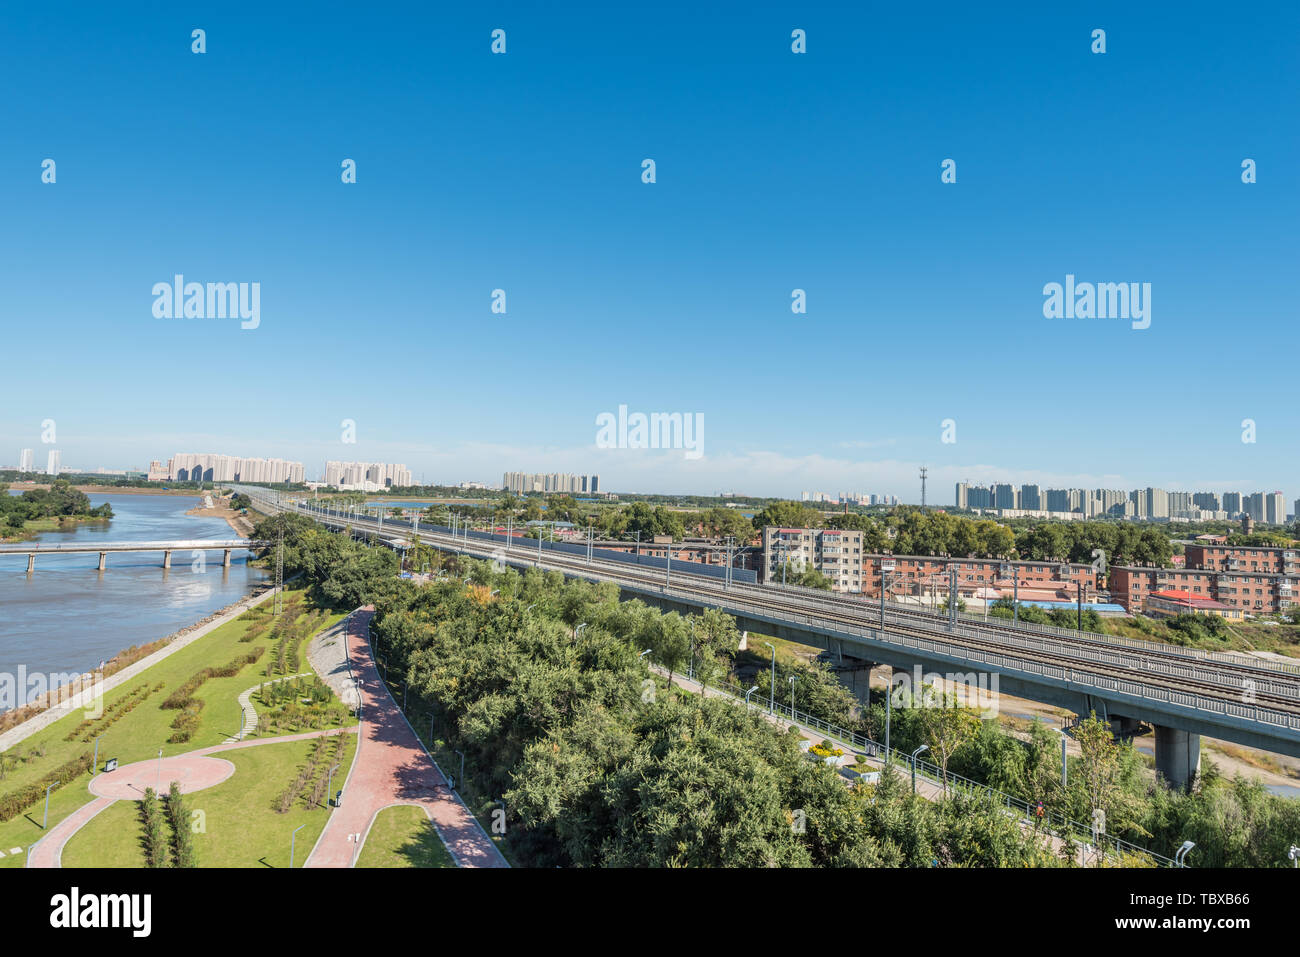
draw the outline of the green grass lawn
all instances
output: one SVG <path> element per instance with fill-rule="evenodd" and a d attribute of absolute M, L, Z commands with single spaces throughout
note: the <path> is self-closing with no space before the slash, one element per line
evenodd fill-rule
<path fill-rule="evenodd" d="M 297 832 L 293 866 L 302 867 L 333 809 L 307 806 L 300 800 L 283 815 L 275 809 L 276 799 L 305 763 L 313 742 L 303 741 L 257 746 L 216 755 L 232 762 L 237 770 L 231 778 L 216 787 L 184 795 L 186 810 L 203 813 L 194 821 L 203 828 L 193 837 L 199 867 L 285 867 L 289 865 L 291 834 L 300 825 L 307 825 Z M 138 801 L 119 801 L 99 814 L 67 843 L 62 856 L 63 867 L 145 867 Z M 334 790 L 339 788 L 356 753 L 354 735 L 348 735 L 349 745 L 341 768 L 334 776 Z"/>
<path fill-rule="evenodd" d="M 202 637 L 104 696 L 104 710 L 145 682 L 151 687 L 160 683 L 164 686 L 104 731 L 99 748 L 99 767 L 109 758 L 117 757 L 122 765 L 157 756 L 160 748 L 168 756 L 215 744 L 240 730 L 243 720 L 237 700 L 238 694 L 264 680 L 265 665 L 274 644 L 265 635 L 248 644 L 238 641 L 256 618 L 246 614 Z M 8 769 L 0 783 L 0 794 L 10 792 L 84 752 L 93 753 L 95 743 L 63 739 L 86 715 L 78 708 L 13 748 L 9 754 Z M 188 742 L 168 743 L 178 711 L 159 707 L 170 693 L 203 667 L 224 665 L 261 644 L 268 649 L 257 663 L 245 666 L 234 677 L 209 679 L 193 695 L 204 702 L 197 730 Z M 0 823 L 0 867 L 22 866 L 23 856 L 9 854 L 11 847 L 25 848 L 42 837 L 43 801 L 14 819 Z M 50 827 L 92 798 L 87 789 L 90 774 L 84 774 L 50 794 L 49 823 Z M 306 612 L 303 591 L 286 593 L 286 614 Z M 321 627 L 331 627 L 344 615 L 330 614 Z M 304 640 L 302 670 L 307 669 Z"/>
<path fill-rule="evenodd" d="M 366 839 L 357 863 L 357 867 L 378 868 L 431 868 L 454 867 L 454 861 L 422 808 L 408 805 L 385 808 L 377 816 Z"/>

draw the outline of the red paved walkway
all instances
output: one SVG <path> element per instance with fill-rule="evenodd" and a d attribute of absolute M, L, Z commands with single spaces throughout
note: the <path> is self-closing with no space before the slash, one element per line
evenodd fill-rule
<path fill-rule="evenodd" d="M 131 763 L 111 772 L 101 772 L 90 779 L 89 790 L 97 796 L 57 824 L 31 848 L 26 866 L 33 868 L 61 868 L 61 854 L 68 841 L 93 818 L 117 800 L 141 800 L 147 787 L 165 796 L 173 780 L 178 783 L 181 793 L 189 793 L 214 786 L 227 780 L 237 770 L 230 761 L 205 756 L 211 753 L 352 732 L 354 727 L 340 730 L 317 731 L 211 746 L 180 755 Z"/>
<path fill-rule="evenodd" d="M 380 679 L 367 638 L 368 626 L 374 610 L 369 608 L 354 613 L 348 620 L 347 641 L 353 676 L 360 683 L 364 721 L 354 764 L 344 786 L 342 807 L 335 809 L 306 862 L 305 867 L 352 867 L 358 847 L 379 810 L 392 805 L 415 805 L 425 809 L 455 861 L 462 867 L 508 867 L 494 844 L 455 793 L 450 789 Z"/>

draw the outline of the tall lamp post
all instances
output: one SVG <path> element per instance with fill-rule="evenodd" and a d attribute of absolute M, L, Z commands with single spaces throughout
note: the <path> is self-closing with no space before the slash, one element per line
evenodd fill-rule
<path fill-rule="evenodd" d="M 307 825 L 303 824 L 294 829 L 291 835 L 291 846 L 290 869 L 294 868 L 294 861 L 296 845 L 296 832 Z"/>
<path fill-rule="evenodd" d="M 1175 858 L 1176 865 L 1180 867 L 1186 867 L 1186 855 L 1196 846 L 1195 842 L 1189 840 L 1184 842 L 1176 853 Z"/>
<path fill-rule="evenodd" d="M 918 755 L 924 751 L 928 750 L 928 745 L 923 744 L 911 753 L 911 761 L 912 793 L 916 794 L 916 768 Z"/>

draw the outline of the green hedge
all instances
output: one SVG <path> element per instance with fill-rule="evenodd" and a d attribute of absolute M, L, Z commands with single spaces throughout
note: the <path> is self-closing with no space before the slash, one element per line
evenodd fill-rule
<path fill-rule="evenodd" d="M 0 796 L 0 822 L 11 820 L 43 799 L 47 787 L 54 785 L 55 790 L 74 780 L 82 774 L 91 771 L 93 758 L 91 752 L 88 751 L 58 767 L 38 780 L 23 787 Z"/>

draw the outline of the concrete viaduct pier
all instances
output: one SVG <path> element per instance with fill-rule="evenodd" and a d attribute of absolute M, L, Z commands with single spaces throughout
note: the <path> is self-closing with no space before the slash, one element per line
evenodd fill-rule
<path fill-rule="evenodd" d="M 84 544 L 34 544 L 0 545 L 0 556 L 25 554 L 27 558 L 26 574 L 31 575 L 35 572 L 37 554 L 70 554 L 85 553 L 98 555 L 96 570 L 102 572 L 107 569 L 108 554 L 138 552 L 161 552 L 163 556 L 162 569 L 170 569 L 173 551 L 207 552 L 220 550 L 223 554 L 222 567 L 231 568 L 233 552 L 240 549 L 250 549 L 269 546 L 272 542 L 252 539 L 233 539 L 229 540 L 189 540 Z"/>

